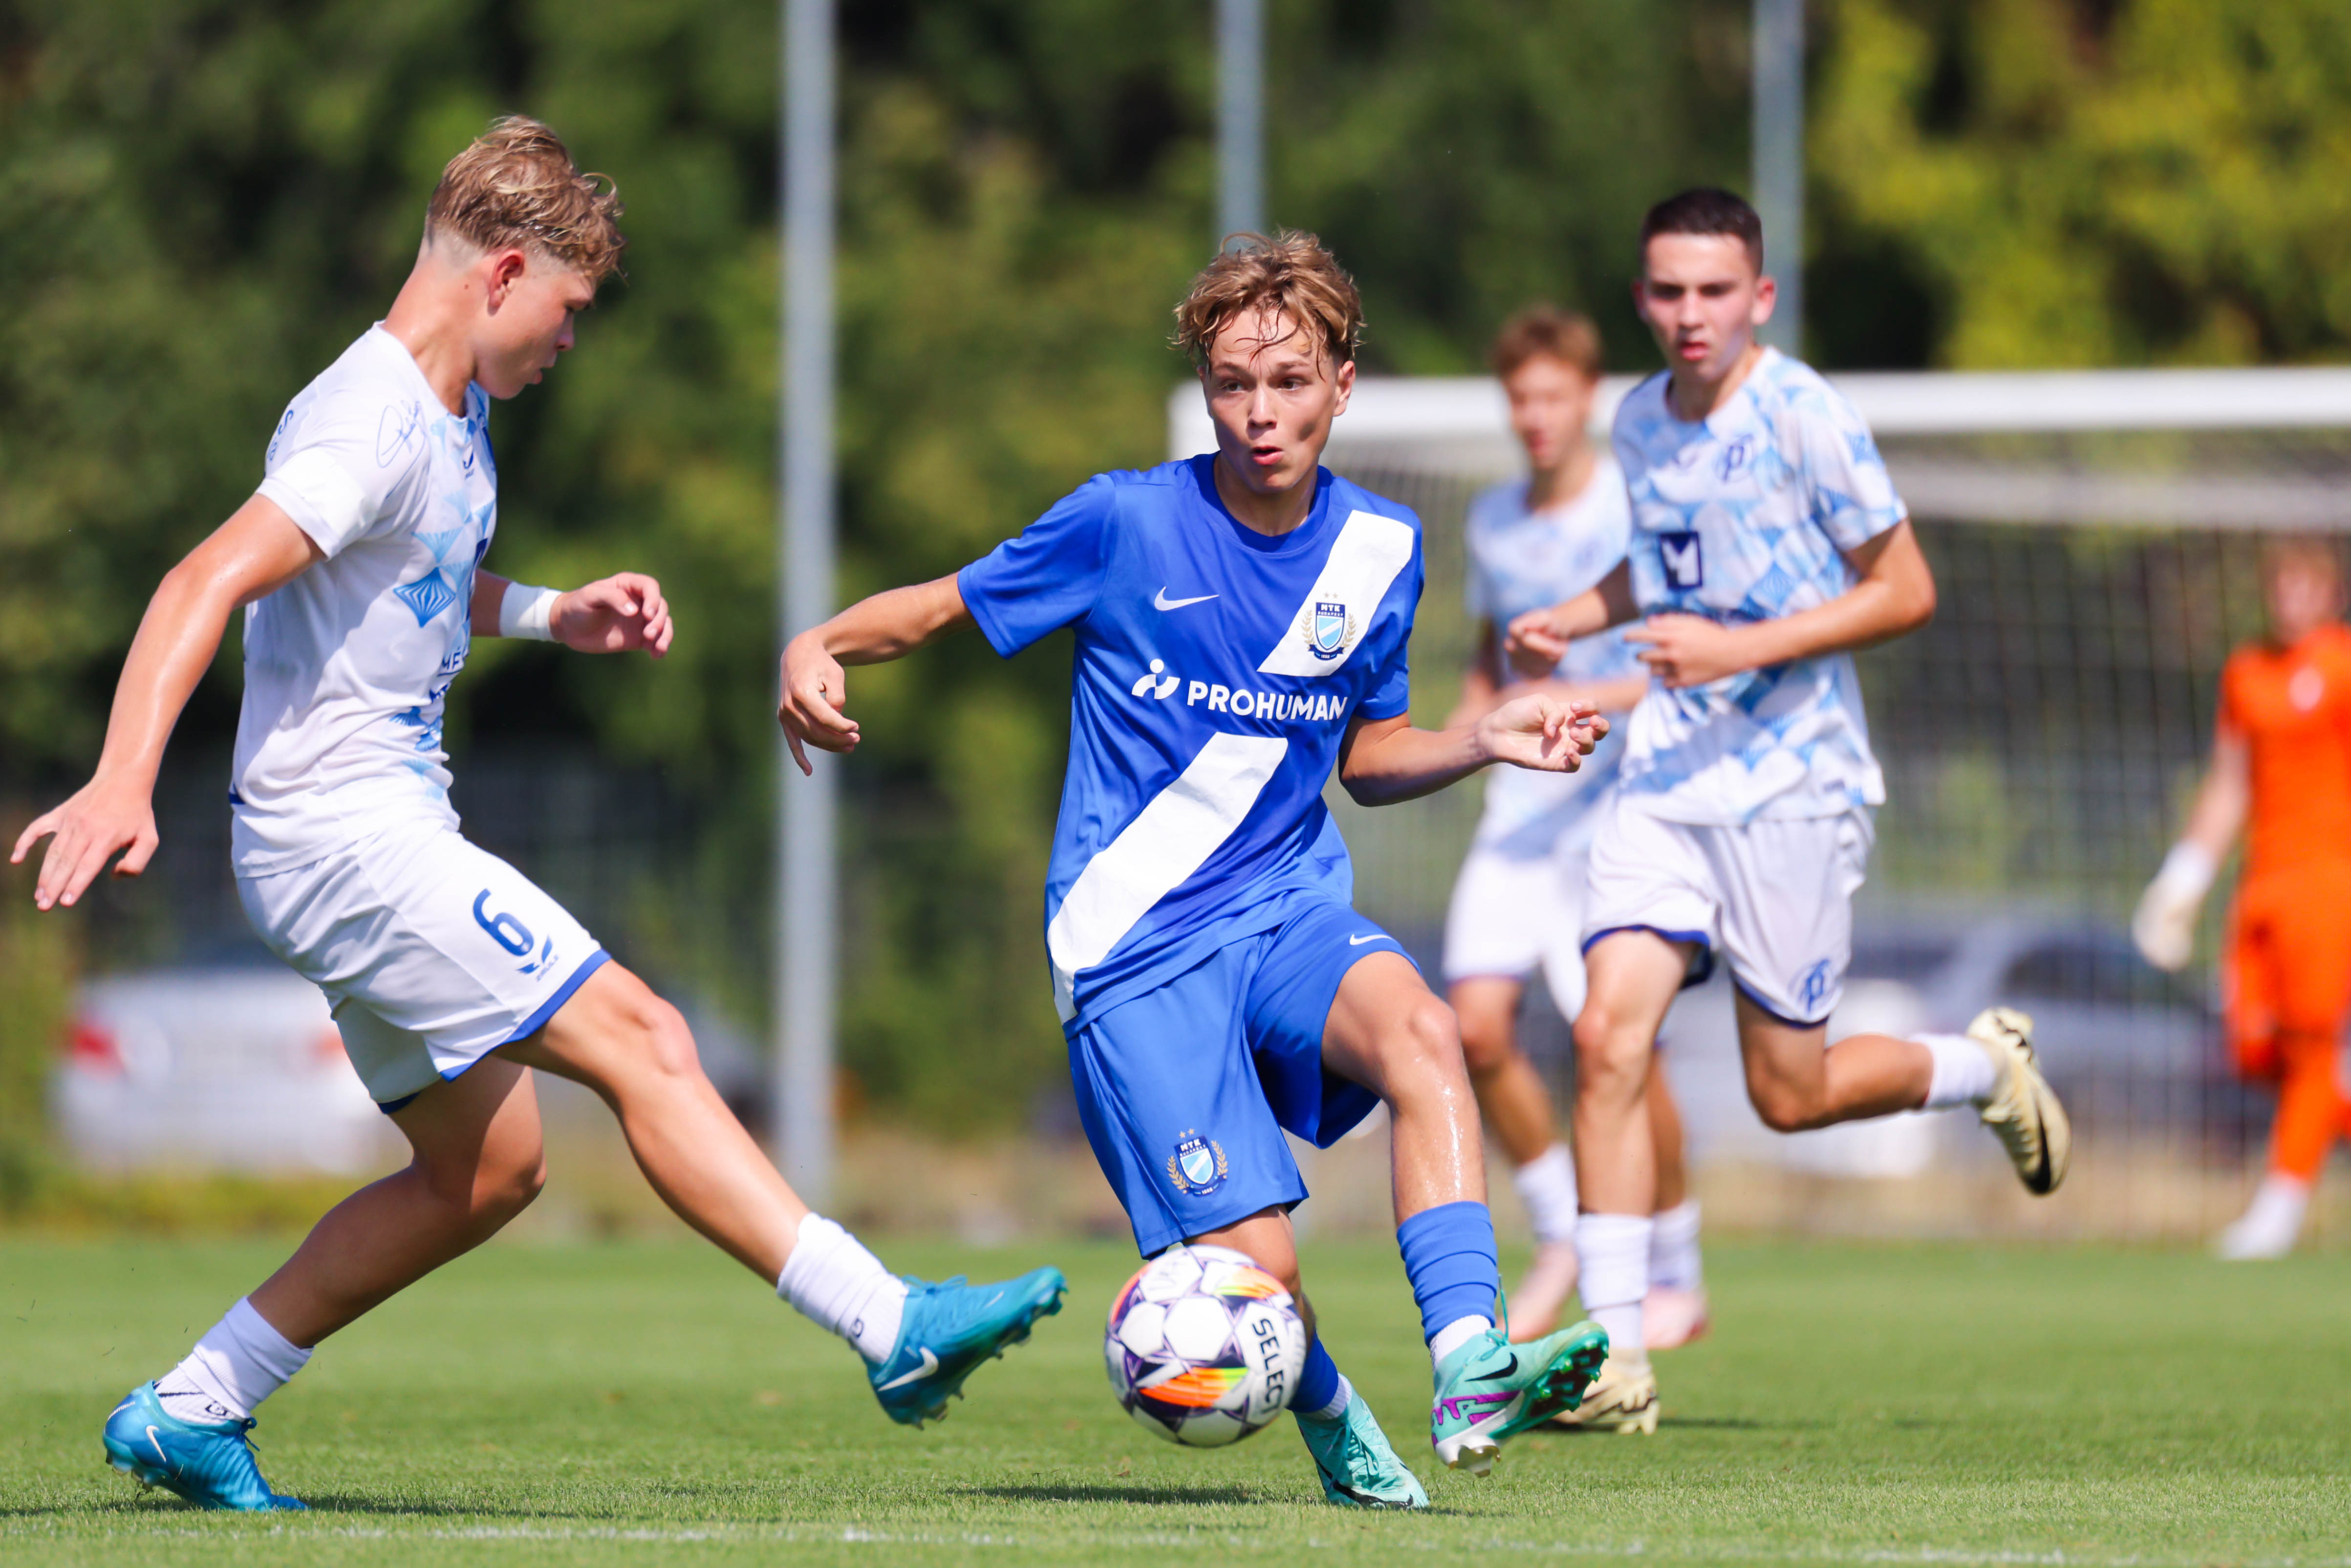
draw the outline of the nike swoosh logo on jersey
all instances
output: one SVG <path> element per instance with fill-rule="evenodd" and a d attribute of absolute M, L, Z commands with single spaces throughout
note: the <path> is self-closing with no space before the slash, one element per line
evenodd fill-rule
<path fill-rule="evenodd" d="M 940 1362 L 928 1347 L 923 1347 L 920 1352 L 924 1362 L 921 1366 L 880 1385 L 879 1391 L 888 1391 L 930 1375 L 937 1370 Z"/>
<path fill-rule="evenodd" d="M 1154 599 L 1155 608 L 1162 612 L 1171 611 L 1217 598 L 1218 594 L 1209 594 L 1174 600 L 1168 599 L 1166 589 L 1164 585 Z"/>
<path fill-rule="evenodd" d="M 1364 936 L 1353 936 L 1349 938 L 1349 946 L 1353 946 L 1381 940 L 1394 940 L 1384 934 L 1377 933 Z"/>

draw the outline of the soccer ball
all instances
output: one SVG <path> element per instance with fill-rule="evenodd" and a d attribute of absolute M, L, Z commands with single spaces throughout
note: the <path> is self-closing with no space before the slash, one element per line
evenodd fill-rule
<path fill-rule="evenodd" d="M 1104 1345 L 1108 1375 L 1120 1405 L 1146 1429 L 1177 1443 L 1200 1448 L 1223 1447 L 1260 1429 L 1289 1406 L 1302 1373 L 1308 1343 L 1306 1326 L 1281 1284 L 1239 1251 L 1214 1246 L 1178 1247 L 1146 1263 L 1118 1293 L 1109 1312 Z"/>

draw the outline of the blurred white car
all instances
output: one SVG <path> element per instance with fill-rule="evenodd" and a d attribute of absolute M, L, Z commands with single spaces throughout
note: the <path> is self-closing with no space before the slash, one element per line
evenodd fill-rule
<path fill-rule="evenodd" d="M 404 1146 L 350 1065 L 320 991 L 257 950 L 225 961 L 97 978 L 81 986 L 51 1092 L 53 1120 L 76 1160 L 87 1168 L 104 1171 L 162 1168 L 355 1174 L 381 1167 Z"/>

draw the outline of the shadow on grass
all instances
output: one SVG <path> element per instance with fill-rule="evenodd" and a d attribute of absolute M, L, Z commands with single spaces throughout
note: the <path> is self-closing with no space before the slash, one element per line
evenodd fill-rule
<path fill-rule="evenodd" d="M 309 1515 L 491 1519 L 509 1517 L 530 1521 L 571 1524 L 607 1524 L 623 1522 L 607 1515 L 555 1511 L 540 1509 L 520 1511 L 493 1503 L 392 1500 L 352 1494 L 307 1492 L 301 1495 L 307 1510 L 270 1511 L 229 1511 L 206 1509 L 159 1490 L 138 1496 L 99 1500 L 26 1505 L 0 1504 L 0 1519 L 25 1520 L 124 1516 L 146 1519 L 171 1517 L 267 1518 L 282 1521 L 297 1521 Z"/>
<path fill-rule="evenodd" d="M 966 1487 L 953 1489 L 956 1494 L 1023 1502 L 1134 1503 L 1180 1506 L 1249 1505 L 1281 1502 L 1290 1499 L 1272 1497 L 1239 1484 L 1161 1486 L 1067 1483 L 1058 1484 Z"/>

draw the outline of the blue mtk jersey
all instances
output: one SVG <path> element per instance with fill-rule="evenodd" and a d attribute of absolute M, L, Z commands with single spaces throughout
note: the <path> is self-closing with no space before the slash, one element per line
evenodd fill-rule
<path fill-rule="evenodd" d="M 993 648 L 1007 657 L 1063 626 L 1076 632 L 1070 759 L 1047 883 L 1045 939 L 1064 1024 L 1161 985 L 1229 942 L 1285 924 L 1308 900 L 1352 898 L 1352 864 L 1321 798 L 1350 721 L 1395 718 L 1408 708 L 1407 643 L 1424 577 L 1419 522 L 1411 511 L 1322 469 L 1308 520 L 1287 535 L 1270 538 L 1239 524 L 1216 497 L 1211 455 L 1144 470 L 1101 474 L 958 576 L 962 595 Z"/>

